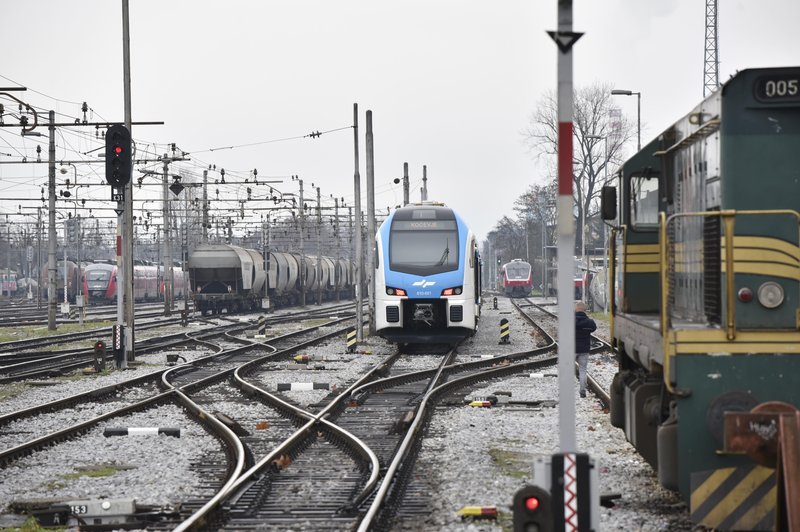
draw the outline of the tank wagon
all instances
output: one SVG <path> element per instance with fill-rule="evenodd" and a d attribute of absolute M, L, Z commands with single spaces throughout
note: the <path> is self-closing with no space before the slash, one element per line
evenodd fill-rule
<path fill-rule="evenodd" d="M 397 209 L 383 222 L 377 234 L 377 261 L 375 273 L 375 316 L 377 333 L 388 340 L 400 343 L 453 343 L 475 332 L 480 314 L 481 296 L 481 263 L 475 236 L 456 212 L 440 203 L 425 202 Z"/>
<path fill-rule="evenodd" d="M 307 302 L 316 301 L 318 296 L 323 300 L 330 300 L 339 297 L 350 298 L 353 292 L 353 265 L 349 260 L 303 255 L 297 253 L 269 252 L 266 265 L 263 255 L 258 251 L 225 244 L 208 244 L 198 246 L 189 258 L 189 274 L 196 308 L 204 315 L 211 313 L 218 314 L 224 311 L 229 313 L 278 306 L 287 306 L 299 304 L 304 290 Z"/>
<path fill-rule="evenodd" d="M 204 315 L 211 313 L 218 314 L 225 310 L 229 312 L 238 312 L 242 310 L 253 310 L 261 307 L 264 286 L 266 281 L 263 259 L 256 251 L 228 245 L 203 245 L 196 248 L 189 258 L 188 266 L 191 284 L 194 288 L 195 307 Z"/>
<path fill-rule="evenodd" d="M 532 269 L 531 264 L 521 259 L 514 259 L 510 262 L 501 266 L 501 285 L 504 295 L 511 297 L 524 297 L 530 295 L 533 286 Z"/>
<path fill-rule="evenodd" d="M 800 405 L 800 184 L 800 68 L 744 69 L 627 161 L 616 175 L 616 188 L 603 188 L 602 218 L 615 221 L 610 242 L 609 300 L 612 312 L 612 335 L 620 366 L 611 388 L 611 421 L 657 471 L 661 485 L 679 492 L 689 503 L 692 520 L 706 528 L 720 530 L 772 530 L 787 504 L 798 504 L 786 493 L 797 493 L 800 464 L 784 453 L 798 453 L 797 442 L 787 448 L 790 435 L 800 433 L 797 409 Z"/>

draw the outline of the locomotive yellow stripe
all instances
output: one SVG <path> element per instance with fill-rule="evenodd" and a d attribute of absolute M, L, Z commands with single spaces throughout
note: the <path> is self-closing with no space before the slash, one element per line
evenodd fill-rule
<path fill-rule="evenodd" d="M 794 258 L 796 261 L 800 261 L 800 247 L 789 242 L 775 238 L 769 237 L 745 236 L 736 236 L 734 239 L 734 244 L 736 248 L 745 248 L 768 249 L 778 250 L 787 255 Z M 723 240 L 723 248 L 724 246 L 724 238 Z"/>
<path fill-rule="evenodd" d="M 745 262 L 762 262 L 782 264 L 797 267 L 800 263 L 797 259 L 781 251 L 772 249 L 760 248 L 756 249 L 752 248 L 741 248 L 737 246 L 734 250 L 734 260 Z M 725 250 L 723 246 L 722 253 L 724 257 Z"/>
<path fill-rule="evenodd" d="M 638 264 L 632 264 L 628 263 L 625 267 L 626 273 L 658 273 L 660 270 L 658 263 Z"/>
<path fill-rule="evenodd" d="M 659 263 L 659 254 L 651 254 L 627 255 L 627 263 L 630 264 Z"/>
<path fill-rule="evenodd" d="M 722 329 L 687 329 L 685 330 L 674 330 L 670 332 L 669 340 L 671 351 L 677 354 L 729 353 L 733 354 L 762 353 L 800 353 L 800 332 L 794 331 L 770 331 L 766 332 L 738 331 L 735 340 L 727 341 L 726 331 Z"/>
<path fill-rule="evenodd" d="M 746 512 L 734 525 L 731 529 L 736 530 L 755 530 L 758 525 L 763 522 L 768 515 L 776 510 L 777 487 L 772 487 L 762 498 L 751 507 L 750 511 Z"/>
<path fill-rule="evenodd" d="M 703 502 L 707 500 L 720 484 L 733 474 L 734 470 L 733 468 L 714 470 L 710 476 L 703 481 L 700 486 L 692 490 L 690 498 L 690 507 L 694 512 L 694 509 L 699 507 Z"/>
<path fill-rule="evenodd" d="M 719 469 L 712 472 L 693 473 L 691 478 L 692 490 L 690 497 L 690 508 L 692 522 L 711 528 L 746 530 L 754 529 L 756 525 L 763 523 L 772 511 L 772 521 L 777 501 L 776 473 L 774 469 L 756 465 L 748 465 L 739 467 Z M 738 525 L 731 527 L 733 521 Z"/>
<path fill-rule="evenodd" d="M 625 249 L 626 253 L 631 254 L 650 253 L 659 254 L 659 244 L 627 244 Z"/>
<path fill-rule="evenodd" d="M 737 274 L 752 274 L 800 280 L 800 267 L 796 266 L 790 266 L 766 262 L 736 262 L 734 265 L 734 272 Z M 722 271 L 724 274 L 727 270 L 724 261 L 722 264 Z"/>

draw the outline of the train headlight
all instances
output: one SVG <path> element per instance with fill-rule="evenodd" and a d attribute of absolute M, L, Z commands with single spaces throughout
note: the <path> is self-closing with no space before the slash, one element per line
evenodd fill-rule
<path fill-rule="evenodd" d="M 782 304 L 784 300 L 784 292 L 782 287 L 777 283 L 773 281 L 764 282 L 759 288 L 757 297 L 760 304 L 766 308 L 775 308 Z"/>
<path fill-rule="evenodd" d="M 407 294 L 405 290 L 404 289 L 389 287 L 387 285 L 386 290 L 387 295 L 400 296 L 406 296 Z"/>
<path fill-rule="evenodd" d="M 445 289 L 443 290 L 441 295 L 444 296 L 460 295 L 461 294 L 463 290 L 461 286 L 457 286 L 459 287 L 454 287 Z"/>

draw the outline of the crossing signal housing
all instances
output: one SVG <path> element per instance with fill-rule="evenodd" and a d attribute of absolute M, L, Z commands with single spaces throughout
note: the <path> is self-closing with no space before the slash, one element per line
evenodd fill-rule
<path fill-rule="evenodd" d="M 130 131 L 123 124 L 116 124 L 109 127 L 106 133 L 106 150 L 105 154 L 106 162 L 106 179 L 108 183 L 114 187 L 123 187 L 130 181 L 132 173 L 132 144 Z"/>

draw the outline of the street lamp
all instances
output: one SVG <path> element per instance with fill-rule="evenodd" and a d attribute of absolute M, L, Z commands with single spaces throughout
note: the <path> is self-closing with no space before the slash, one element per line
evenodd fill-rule
<path fill-rule="evenodd" d="M 635 92 L 628 90 L 613 89 L 611 92 L 612 95 L 623 95 L 627 96 L 636 95 L 637 97 L 637 152 L 641 150 L 641 92 Z"/>

